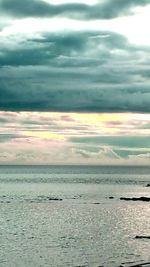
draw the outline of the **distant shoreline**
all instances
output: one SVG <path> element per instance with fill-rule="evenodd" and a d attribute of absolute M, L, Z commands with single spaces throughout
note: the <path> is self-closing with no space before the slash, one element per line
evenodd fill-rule
<path fill-rule="evenodd" d="M 37 167 L 35 166 L 40 167 L 44 166 L 51 167 L 63 167 L 61 166 L 68 167 L 104 167 L 113 168 L 113 167 L 117 168 L 121 167 L 130 168 L 134 167 L 139 168 L 145 167 L 150 168 L 150 165 L 145 164 L 141 165 L 137 164 L 139 165 L 121 165 L 115 164 L 111 165 L 105 164 L 106 165 L 102 164 L 104 165 L 98 164 L 100 165 L 96 164 L 90 164 L 92 165 L 86 164 L 0 164 L 0 168 L 2 166 L 11 166 L 11 167 L 15 166 L 19 167 L 17 166 L 30 166 Z"/>

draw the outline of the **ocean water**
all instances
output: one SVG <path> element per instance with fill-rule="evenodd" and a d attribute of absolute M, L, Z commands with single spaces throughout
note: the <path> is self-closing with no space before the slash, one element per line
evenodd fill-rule
<path fill-rule="evenodd" d="M 150 167 L 121 167 L 111 166 L 107 167 L 97 166 L 0 166 L 0 267 L 46 267 L 64 267 L 117 267 L 122 266 L 127 267 L 136 265 L 140 266 L 150 266 L 150 239 L 135 239 L 135 235 L 143 235 L 150 236 L 150 202 L 133 201 L 121 201 L 119 197 L 131 197 L 150 196 L 150 187 L 145 187 L 146 183 L 150 183 Z M 109 199 L 112 195 L 113 199 Z"/>

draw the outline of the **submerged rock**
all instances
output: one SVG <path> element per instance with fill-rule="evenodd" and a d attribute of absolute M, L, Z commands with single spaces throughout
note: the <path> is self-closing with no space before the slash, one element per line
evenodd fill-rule
<path fill-rule="evenodd" d="M 133 198 L 127 197 L 120 197 L 120 200 L 131 201 L 140 201 L 149 202 L 150 201 L 150 197 L 131 197 Z"/>
<path fill-rule="evenodd" d="M 135 265 L 131 265 L 128 267 L 145 267 L 143 266 L 147 267 L 145 266 L 149 267 L 150 266 L 150 262 L 145 262 L 147 263 L 140 263 Z"/>
<path fill-rule="evenodd" d="M 52 197 L 47 197 L 48 200 L 61 201 L 64 199 Z"/>
<path fill-rule="evenodd" d="M 39 203 L 47 201 L 62 201 L 63 199 L 62 198 L 47 196 L 37 196 L 37 198 L 33 199 L 28 199 L 25 201 L 30 201 L 28 202 L 33 203 L 38 202 Z"/>
<path fill-rule="evenodd" d="M 62 198 L 55 197 L 51 196 L 38 196 L 37 199 L 44 200 L 51 200 L 62 201 Z"/>
<path fill-rule="evenodd" d="M 110 196 L 109 199 L 114 199 L 114 197 L 112 196 Z"/>
<path fill-rule="evenodd" d="M 150 239 L 150 236 L 140 236 L 138 235 L 134 238 L 139 239 Z"/>

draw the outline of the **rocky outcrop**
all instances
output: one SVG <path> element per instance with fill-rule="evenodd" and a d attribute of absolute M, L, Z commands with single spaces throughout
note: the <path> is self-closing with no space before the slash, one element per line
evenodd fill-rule
<path fill-rule="evenodd" d="M 127 197 L 120 197 L 120 200 L 131 201 L 140 201 L 149 202 L 150 201 L 150 197 L 131 197 L 133 198 Z"/>

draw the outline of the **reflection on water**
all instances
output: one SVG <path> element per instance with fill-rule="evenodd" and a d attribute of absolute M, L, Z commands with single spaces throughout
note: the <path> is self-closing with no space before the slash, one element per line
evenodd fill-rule
<path fill-rule="evenodd" d="M 136 183 L 124 182 L 124 174 L 118 174 L 123 183 L 114 183 L 114 168 L 113 175 L 109 174 L 111 182 L 104 183 L 104 179 L 103 174 L 95 171 L 99 177 L 103 182 L 94 183 L 92 179 L 92 171 L 90 168 L 89 175 L 92 180 L 88 183 L 70 182 L 69 178 L 64 182 L 43 183 L 33 182 L 33 176 L 42 175 L 43 168 L 38 172 L 33 167 L 32 172 L 27 170 L 29 182 L 23 180 L 24 170 L 22 175 L 20 170 L 11 173 L 0 169 L 0 175 L 3 179 L 0 184 L 0 266 L 22 267 L 65 266 L 83 266 L 96 267 L 100 266 L 109 267 L 117 267 L 121 265 L 127 267 L 140 263 L 145 263 L 150 261 L 149 250 L 150 252 L 150 241 L 145 239 L 141 240 L 135 239 L 135 235 L 150 235 L 150 207 L 149 203 L 139 202 L 130 202 L 119 201 L 119 196 L 149 196 L 149 188 L 144 187 L 143 176 L 138 177 L 133 173 Z M 4 182 L 5 174 L 9 175 L 9 182 Z M 86 179 L 87 173 L 87 169 L 85 176 L 82 168 L 82 177 Z M 145 181 L 148 181 L 149 177 L 147 173 L 144 177 Z M 21 183 L 12 179 L 21 179 Z M 73 177 L 73 170 L 69 166 L 71 173 Z M 109 199 L 109 196 L 114 196 L 114 199 Z M 61 179 L 61 173 L 59 173 L 59 179 Z M 67 169 L 68 175 L 70 171 Z"/>

